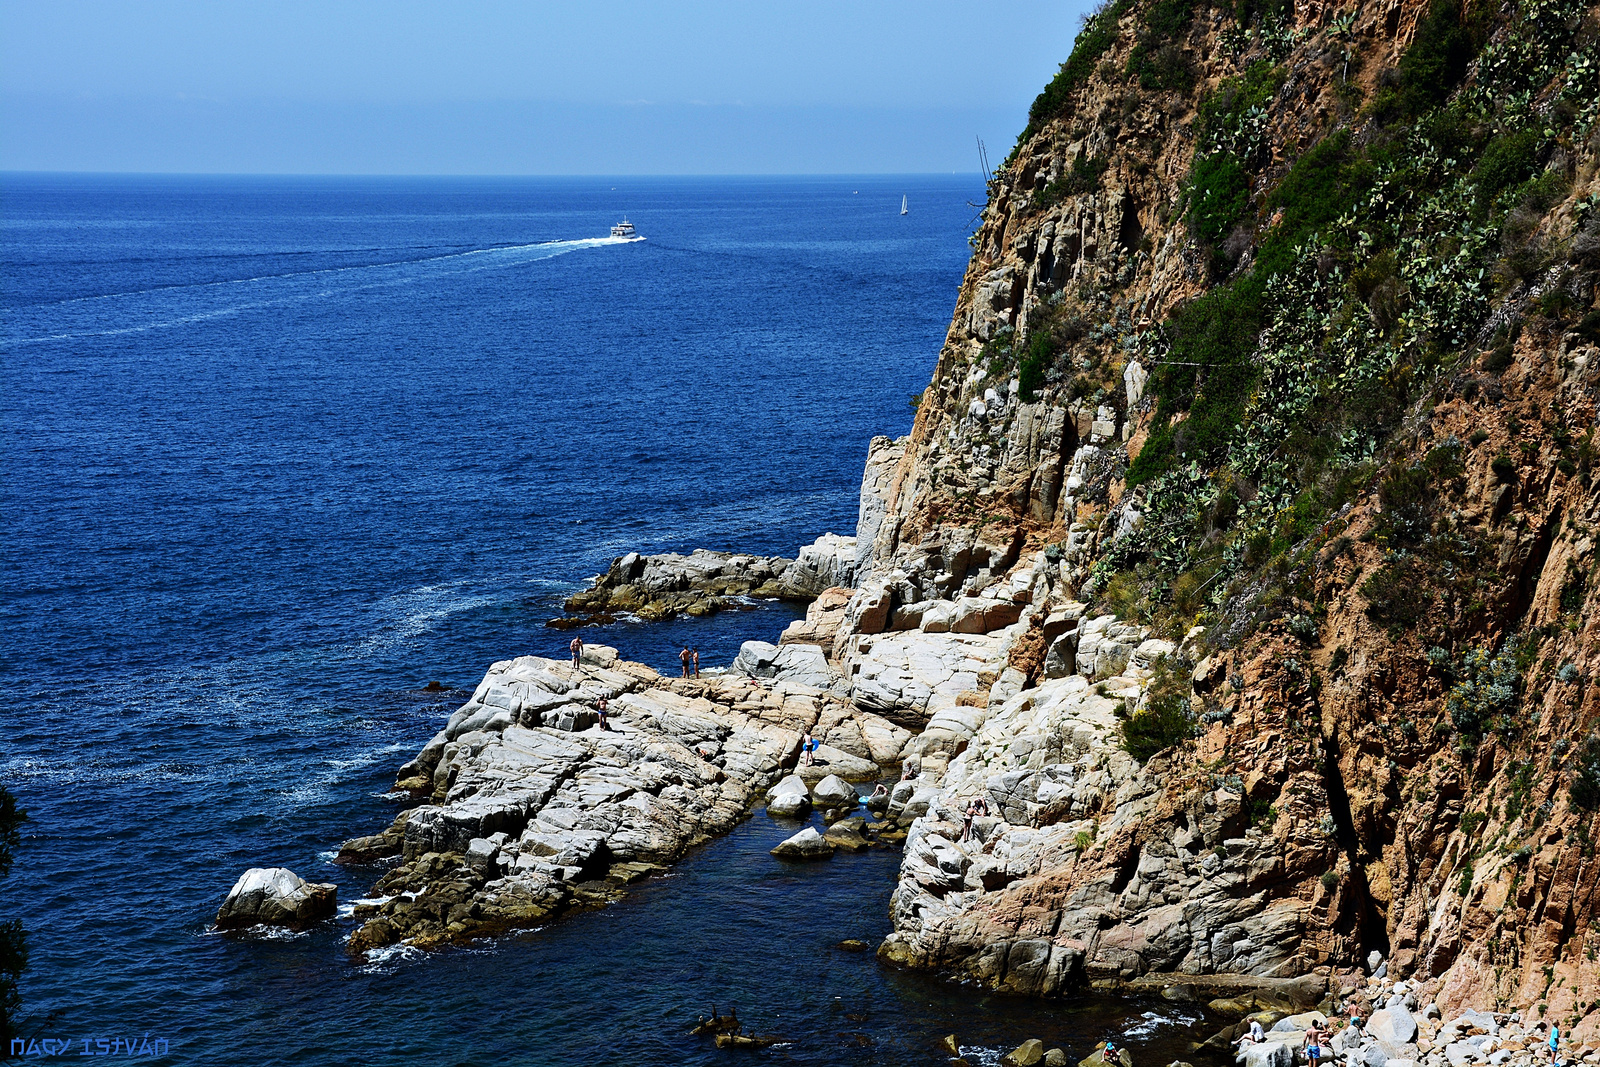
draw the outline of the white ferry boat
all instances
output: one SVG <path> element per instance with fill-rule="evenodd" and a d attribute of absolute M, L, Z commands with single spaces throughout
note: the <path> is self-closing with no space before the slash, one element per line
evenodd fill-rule
<path fill-rule="evenodd" d="M 625 218 L 623 221 L 617 224 L 612 227 L 610 233 L 613 238 L 631 239 L 637 236 L 635 228 L 632 223 Z"/>

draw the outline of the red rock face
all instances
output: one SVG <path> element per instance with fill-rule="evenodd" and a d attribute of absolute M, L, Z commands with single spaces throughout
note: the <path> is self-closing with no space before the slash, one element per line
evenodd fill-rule
<path fill-rule="evenodd" d="M 1197 738 L 1141 765 L 1084 761 L 1082 773 L 1106 776 L 1095 803 L 1066 810 L 1021 800 L 1030 831 L 1082 819 L 1091 842 L 1079 848 L 1064 835 L 1014 861 L 989 844 L 947 850 L 961 820 L 938 805 L 912 831 L 887 959 L 957 970 L 1007 991 L 1050 994 L 1089 980 L 1125 985 L 1151 975 L 1322 976 L 1338 987 L 1376 950 L 1445 1010 L 1510 1008 L 1562 1022 L 1579 1042 L 1600 1036 L 1600 981 L 1595 814 L 1573 798 L 1585 743 L 1600 727 L 1594 684 L 1600 661 L 1595 624 L 1600 510 L 1592 467 L 1600 372 L 1600 325 L 1591 330 L 1600 235 L 1584 229 L 1598 162 L 1593 127 L 1579 123 L 1540 159 L 1560 180 L 1547 203 L 1504 221 L 1503 250 L 1523 239 L 1546 250 L 1540 274 L 1500 280 L 1478 336 L 1444 345 L 1399 413 L 1346 506 L 1234 584 L 1193 642 L 1192 708 L 1204 724 Z M 1182 219 L 1178 188 L 1193 163 L 1199 101 L 1259 58 L 1281 63 L 1282 85 L 1262 115 L 1258 235 L 1279 220 L 1263 196 L 1305 149 L 1336 128 L 1373 136 L 1360 101 L 1380 98 L 1429 9 L 1426 3 L 1359 4 L 1342 32 L 1333 7 L 1298 7 L 1288 28 L 1300 35 L 1275 54 L 1231 52 L 1218 19 L 1197 18 L 1180 44 L 1196 71 L 1193 91 L 1135 92 L 1125 73 L 1145 14 L 1130 8 L 1097 69 L 996 175 L 948 336 L 902 457 L 874 482 L 885 514 L 861 574 L 883 578 L 872 604 L 888 620 L 926 617 L 912 597 L 963 595 L 928 591 L 928 574 L 960 585 L 974 570 L 946 549 L 962 537 L 1006 545 L 1014 575 L 1048 545 L 1051 582 L 1028 634 L 1008 645 L 1008 665 L 1030 685 L 1043 682 L 1052 641 L 1041 632 L 1047 607 L 1090 589 L 1091 615 L 1113 606 L 1091 576 L 1143 515 L 1124 478 L 1157 424 L 1151 365 L 1096 339 L 1151 328 L 1184 302 L 1219 284 Z M 999 336 L 1022 348 L 1042 309 L 1066 302 L 1081 318 L 1084 375 L 1020 395 L 1018 361 L 986 367 Z M 1096 188 L 1051 201 L 1038 195 L 1089 156 L 1107 161 Z M 1169 601 L 1131 602 L 1122 607 L 1178 641 L 1189 622 L 1158 618 Z M 1593 56 L 1597 9 L 1590 4 L 1568 49 Z M 1487 16 L 1490 53 L 1512 40 L 1504 12 Z M 1405 497 L 1401 476 L 1419 470 L 1426 483 Z M 1562 91 L 1556 80 L 1534 93 L 1552 107 Z M 1368 294 L 1375 322 L 1394 309 Z M 950 744 L 933 765 L 938 773 L 958 755 Z M 834 647 L 847 650 L 853 625 L 847 620 Z"/>

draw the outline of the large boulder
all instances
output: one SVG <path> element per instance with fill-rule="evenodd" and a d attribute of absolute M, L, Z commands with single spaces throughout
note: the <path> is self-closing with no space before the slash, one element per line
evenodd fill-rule
<path fill-rule="evenodd" d="M 336 908 L 336 887 L 332 884 L 309 883 L 285 867 L 253 868 L 245 872 L 234 885 L 217 913 L 216 926 L 220 929 L 235 929 L 257 925 L 285 926 L 294 929 L 301 929 L 334 915 Z"/>
<path fill-rule="evenodd" d="M 809 794 L 809 788 L 804 780 L 799 775 L 791 773 L 785 776 L 768 790 L 768 799 L 773 799 L 782 794 L 788 793 Z"/>
<path fill-rule="evenodd" d="M 830 827 L 824 835 L 824 840 L 832 846 L 852 852 L 864 851 L 869 847 L 870 841 L 865 835 L 865 820 L 859 816 L 844 820 Z"/>
<path fill-rule="evenodd" d="M 827 774 L 812 790 L 813 801 L 820 807 L 834 807 L 855 806 L 857 799 L 855 788 L 835 774 Z"/>
<path fill-rule="evenodd" d="M 792 818 L 805 814 L 811 806 L 810 792 L 804 780 L 797 775 L 791 774 L 781 780 L 769 790 L 767 809 L 769 815 Z"/>
<path fill-rule="evenodd" d="M 809 826 L 771 849 L 771 854 L 780 858 L 799 860 L 822 860 L 832 858 L 834 845 L 826 841 L 816 828 Z"/>
<path fill-rule="evenodd" d="M 1245 1043 L 1239 1050 L 1236 1061 L 1244 1067 L 1294 1067 L 1296 1060 L 1294 1046 L 1285 1042 L 1269 1042 L 1259 1043 Z"/>
<path fill-rule="evenodd" d="M 1106 1053 L 1106 1043 L 1101 1043 L 1089 1057 L 1079 1061 L 1079 1067 L 1133 1067 L 1133 1059 L 1131 1053 L 1125 1048 L 1118 1048 L 1108 1057 Z"/>
<path fill-rule="evenodd" d="M 962 597 L 955 602 L 955 609 L 950 622 L 950 631 L 955 633 L 984 634 L 1005 628 L 1018 621 L 1025 606 L 1014 602 L 982 597 Z"/>
<path fill-rule="evenodd" d="M 783 571 L 779 581 L 795 591 L 815 596 L 830 588 L 850 586 L 854 584 L 858 546 L 856 537 L 838 536 L 830 532 L 821 536 L 812 544 L 801 548 L 795 561 Z"/>
<path fill-rule="evenodd" d="M 1004 1057 L 1001 1062 L 1006 1067 L 1034 1067 L 1043 1060 L 1045 1050 L 1042 1041 L 1035 1038 L 1026 1041 Z"/>
<path fill-rule="evenodd" d="M 1391 1044 L 1402 1045 L 1414 1042 L 1418 1029 L 1415 1019 L 1396 997 L 1386 1008 L 1376 1011 L 1371 1015 L 1367 1028 L 1378 1040 Z"/>
<path fill-rule="evenodd" d="M 767 804 L 767 811 L 770 816 L 786 818 L 800 818 L 809 811 L 811 804 L 809 796 L 804 793 L 782 793 L 770 799 Z"/>

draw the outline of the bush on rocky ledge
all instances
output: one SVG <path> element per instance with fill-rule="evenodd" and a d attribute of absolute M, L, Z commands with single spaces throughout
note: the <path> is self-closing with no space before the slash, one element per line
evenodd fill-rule
<path fill-rule="evenodd" d="M 1195 737 L 1195 723 L 1191 714 L 1185 681 L 1175 672 L 1165 656 L 1156 663 L 1150 682 L 1144 706 L 1124 720 L 1119 727 L 1121 747 L 1137 760 L 1144 762 L 1161 751 Z"/>

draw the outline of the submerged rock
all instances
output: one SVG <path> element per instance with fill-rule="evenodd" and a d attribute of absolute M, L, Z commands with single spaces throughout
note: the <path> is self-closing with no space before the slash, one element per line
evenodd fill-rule
<path fill-rule="evenodd" d="M 293 929 L 301 929 L 333 916 L 336 910 L 336 887 L 332 884 L 308 882 L 286 868 L 252 868 L 240 876 L 217 913 L 215 925 L 220 929 L 235 929 L 258 925 L 284 926 Z"/>

